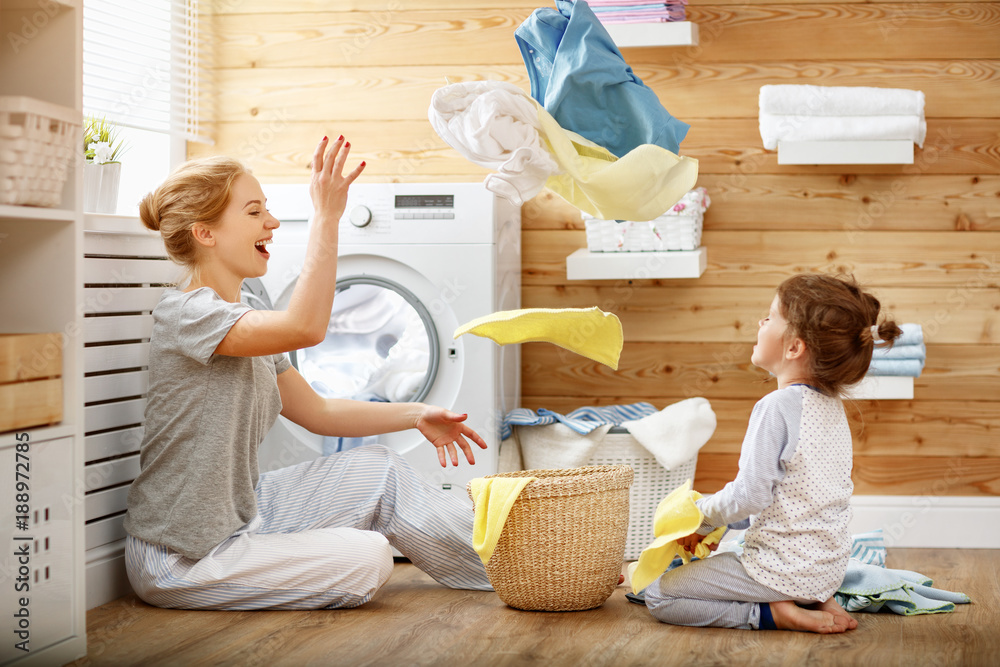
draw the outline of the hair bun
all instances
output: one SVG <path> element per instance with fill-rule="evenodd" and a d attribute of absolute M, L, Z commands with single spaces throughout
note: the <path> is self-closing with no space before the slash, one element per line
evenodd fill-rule
<path fill-rule="evenodd" d="M 161 220 L 159 207 L 155 199 L 155 193 L 151 192 L 144 196 L 139 205 L 139 217 L 145 227 L 154 231 L 160 231 Z"/>
<path fill-rule="evenodd" d="M 891 320 L 885 320 L 877 326 L 877 334 L 879 339 L 885 343 L 890 345 L 902 335 L 902 331 L 895 321 Z"/>

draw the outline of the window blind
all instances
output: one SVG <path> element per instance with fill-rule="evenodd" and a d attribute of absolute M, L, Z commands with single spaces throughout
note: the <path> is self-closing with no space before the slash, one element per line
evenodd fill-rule
<path fill-rule="evenodd" d="M 213 111 L 210 75 L 211 46 L 207 28 L 209 23 L 202 11 L 204 0 L 84 0 L 83 87 L 83 105 L 85 113 L 109 119 L 128 127 L 166 133 L 191 141 L 212 143 L 211 126 Z"/>

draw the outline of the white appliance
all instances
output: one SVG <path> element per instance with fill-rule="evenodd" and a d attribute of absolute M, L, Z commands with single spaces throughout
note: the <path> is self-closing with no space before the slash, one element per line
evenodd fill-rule
<path fill-rule="evenodd" d="M 361 400 L 426 402 L 469 415 L 467 423 L 486 440 L 487 451 L 474 447 L 476 466 L 469 466 L 460 451 L 460 465 L 441 468 L 434 448 L 414 429 L 366 439 L 323 438 L 280 417 L 260 447 L 260 469 L 271 470 L 369 442 L 379 442 L 401 453 L 429 481 L 464 498 L 467 480 L 496 472 L 503 414 L 519 404 L 519 346 L 498 346 L 490 340 L 469 335 L 453 340 L 453 333 L 460 324 L 492 312 L 520 308 L 520 210 L 489 193 L 481 184 L 355 184 L 351 186 L 346 212 L 340 223 L 336 295 L 326 341 L 315 347 L 290 353 L 292 362 L 320 394 Z M 246 281 L 245 290 L 257 293 L 257 305 L 285 309 L 302 269 L 312 208 L 307 185 L 264 185 L 268 209 L 282 223 L 274 233 L 267 274 L 258 281 Z"/>

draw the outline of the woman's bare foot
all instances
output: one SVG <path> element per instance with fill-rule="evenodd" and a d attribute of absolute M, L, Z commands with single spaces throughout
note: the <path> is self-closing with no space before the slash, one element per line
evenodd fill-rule
<path fill-rule="evenodd" d="M 846 610 L 838 603 L 838 602 L 832 597 L 823 603 L 819 603 L 816 607 L 819 611 L 829 612 L 846 624 L 848 630 L 852 630 L 856 628 L 858 624 L 856 620 L 852 618 Z"/>
<path fill-rule="evenodd" d="M 807 609 L 799 606 L 793 601 L 770 602 L 770 607 L 773 620 L 777 629 L 811 632 L 823 634 L 842 633 L 849 629 L 845 618 L 836 616 L 828 611 Z"/>

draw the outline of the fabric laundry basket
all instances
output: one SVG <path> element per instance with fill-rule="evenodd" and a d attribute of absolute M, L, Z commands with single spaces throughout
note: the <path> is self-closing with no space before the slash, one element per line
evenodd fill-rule
<path fill-rule="evenodd" d="M 697 456 L 680 465 L 668 470 L 661 466 L 650 452 L 645 448 L 623 427 L 614 427 L 606 434 L 589 459 L 588 465 L 606 466 L 627 465 L 633 469 L 635 477 L 630 489 L 628 534 L 624 554 L 625 560 L 637 560 L 640 554 L 654 539 L 654 515 L 660 501 L 689 479 L 693 480 L 696 472 Z"/>
<path fill-rule="evenodd" d="M 487 477 L 536 477 L 521 492 L 511 509 L 492 556 L 485 566 L 490 581 L 499 596 L 508 605 L 521 610 L 555 611 L 585 610 L 601 606 L 616 588 L 623 564 L 629 517 L 629 489 L 633 480 L 633 471 L 629 466 L 615 465 L 547 470 L 527 470 L 491 475 Z"/>

